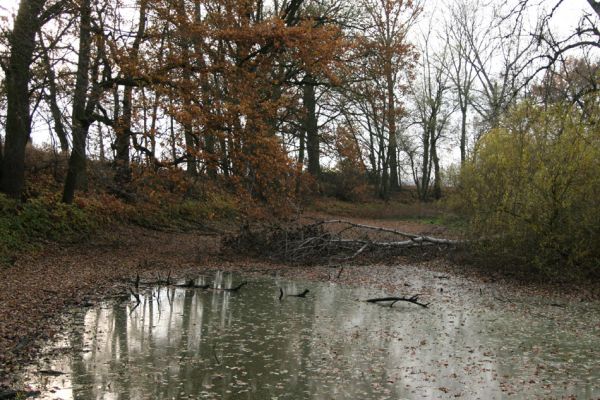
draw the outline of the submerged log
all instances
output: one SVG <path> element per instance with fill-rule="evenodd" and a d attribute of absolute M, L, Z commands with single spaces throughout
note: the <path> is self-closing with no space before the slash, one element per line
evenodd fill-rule
<path fill-rule="evenodd" d="M 294 297 L 305 298 L 308 293 L 310 292 L 309 289 L 305 289 L 304 291 L 298 294 L 291 294 L 287 296 Z"/>
<path fill-rule="evenodd" d="M 244 286 L 248 284 L 248 282 L 246 281 L 242 281 L 238 286 L 230 288 L 214 288 L 214 290 L 218 290 L 231 292 L 235 292 L 242 288 Z"/>
<path fill-rule="evenodd" d="M 400 301 L 412 303 L 420 306 L 425 308 L 429 308 L 428 307 L 430 303 L 422 303 L 418 301 L 420 295 L 418 294 L 409 297 L 391 297 L 375 298 L 366 300 L 366 302 L 371 303 L 387 302 L 391 302 L 389 307 L 392 307 L 395 303 Z"/>
<path fill-rule="evenodd" d="M 305 289 L 303 292 L 296 294 L 289 294 L 285 295 L 286 296 L 288 297 L 292 297 L 305 298 L 306 296 L 310 291 L 309 289 Z M 284 296 L 284 294 L 284 292 L 282 288 L 279 288 L 280 293 L 279 298 L 279 300 L 282 300 Z"/>

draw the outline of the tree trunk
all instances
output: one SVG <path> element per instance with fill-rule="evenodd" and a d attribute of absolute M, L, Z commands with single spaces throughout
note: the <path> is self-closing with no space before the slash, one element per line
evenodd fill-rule
<path fill-rule="evenodd" d="M 117 185 L 121 186 L 131 181 L 130 154 L 132 127 L 132 116 L 133 86 L 126 86 L 124 90 L 123 103 L 122 101 L 123 113 L 119 123 L 116 127 L 116 141 L 115 145 L 116 149 L 116 169 L 115 180 Z M 135 66 L 138 62 L 139 49 L 145 32 L 146 22 L 146 18 L 147 0 L 140 0 L 140 5 L 138 29 L 130 51 L 130 62 Z"/>
<path fill-rule="evenodd" d="M 298 131 L 299 138 L 298 136 L 299 142 L 298 159 L 298 163 L 303 165 L 305 161 L 305 149 L 306 147 L 305 142 L 306 134 L 305 136 L 305 131 L 301 128 L 299 133 Z"/>
<path fill-rule="evenodd" d="M 466 131 L 467 127 L 467 109 L 466 105 L 463 107 L 461 107 L 461 127 L 460 146 L 461 166 L 463 166 L 466 160 L 466 145 L 467 135 Z"/>
<path fill-rule="evenodd" d="M 303 127 L 306 137 L 306 146 L 308 161 L 308 171 L 313 177 L 317 178 L 321 175 L 320 158 L 320 139 L 318 133 L 318 123 L 316 113 L 316 102 L 315 83 L 313 78 L 309 75 L 307 75 L 303 89 L 303 103 L 305 115 L 303 121 Z"/>
<path fill-rule="evenodd" d="M 30 68 L 35 47 L 35 36 L 40 27 L 39 19 L 46 0 L 21 0 L 17 16 L 14 23 L 14 27 L 9 37 L 10 49 L 10 56 L 6 76 L 7 109 L 6 128 L 6 133 L 0 180 L 0 191 L 13 198 L 20 198 L 24 187 L 25 179 L 25 148 L 31 132 L 29 83 L 30 77 Z"/>
<path fill-rule="evenodd" d="M 395 101 L 394 88 L 394 79 L 392 75 L 391 66 L 386 70 L 387 92 L 387 101 L 388 105 L 387 114 L 387 121 L 389 138 L 388 151 L 388 163 L 390 172 L 389 177 L 389 191 L 395 191 L 399 189 L 398 165 L 397 154 L 397 138 Z"/>
<path fill-rule="evenodd" d="M 433 166 L 434 172 L 434 176 L 433 195 L 435 199 L 440 199 L 442 195 L 441 180 L 439 160 L 437 153 L 437 138 L 432 138 L 431 143 L 431 155 Z"/>
<path fill-rule="evenodd" d="M 80 24 L 79 47 L 78 64 L 75 89 L 73 99 L 72 125 L 73 145 L 68 165 L 68 170 L 62 200 L 68 204 L 72 203 L 74 198 L 75 190 L 85 184 L 86 158 L 86 144 L 87 136 L 90 124 L 87 117 L 86 106 L 86 102 L 89 83 L 90 60 L 91 54 L 91 11 L 90 0 L 85 0 L 81 2 L 80 11 Z"/>
<path fill-rule="evenodd" d="M 67 135 L 62 119 L 62 113 L 58 105 L 57 94 L 56 76 L 51 64 L 48 52 L 49 50 L 45 47 L 42 36 L 40 33 L 39 37 L 42 48 L 42 58 L 46 72 L 47 83 L 49 94 L 47 97 L 47 101 L 49 106 L 54 123 L 54 130 L 59 140 L 62 153 L 68 153 L 69 145 Z"/>
<path fill-rule="evenodd" d="M 430 171 L 431 167 L 429 162 L 430 160 L 430 149 L 431 131 L 430 124 L 427 124 L 424 130 L 423 135 L 423 155 L 421 177 L 421 181 L 418 187 L 419 194 L 420 200 L 425 201 L 428 196 L 429 183 L 430 177 Z"/>
<path fill-rule="evenodd" d="M 192 116 L 189 114 L 192 108 L 192 94 L 188 91 L 192 91 L 192 73 L 190 63 L 190 52 L 191 44 L 188 39 L 182 39 L 180 45 L 182 52 L 181 56 L 184 63 L 182 76 L 185 87 L 185 91 L 181 93 L 184 113 L 183 119 L 181 122 L 183 129 L 185 145 L 186 163 L 186 175 L 193 177 L 197 176 L 198 171 L 197 166 L 197 141 L 194 135 L 193 130 Z M 188 24 L 188 19 L 184 2 L 180 0 L 177 4 L 177 14 L 180 19 L 179 34 L 184 38 L 188 38 L 190 35 Z"/>
<path fill-rule="evenodd" d="M 118 186 L 122 186 L 131 180 L 130 160 L 130 156 L 132 112 L 132 103 L 131 105 L 133 88 L 131 86 L 127 86 L 124 90 L 122 105 L 122 116 L 116 121 L 115 130 L 116 137 L 115 140 L 115 182 Z"/>

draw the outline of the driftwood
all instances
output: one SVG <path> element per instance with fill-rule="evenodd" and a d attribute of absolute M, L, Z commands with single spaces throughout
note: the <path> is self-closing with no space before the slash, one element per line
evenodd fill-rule
<path fill-rule="evenodd" d="M 238 235 L 224 239 L 224 245 L 236 251 L 254 252 L 262 256 L 267 255 L 271 258 L 281 261 L 304 264 L 319 263 L 339 264 L 367 254 L 385 256 L 410 249 L 430 249 L 434 250 L 458 246 L 468 242 L 461 240 L 415 234 L 393 229 L 356 223 L 349 221 L 337 219 L 333 220 L 320 220 L 313 223 L 305 223 L 295 222 L 284 225 L 274 225 L 255 230 L 245 227 Z"/>
<path fill-rule="evenodd" d="M 400 301 L 412 303 L 420 306 L 425 308 L 429 308 L 428 307 L 430 303 L 422 303 L 418 301 L 420 295 L 418 294 L 409 297 L 391 297 L 375 298 L 366 300 L 366 302 L 370 303 L 391 302 L 389 307 L 392 307 L 395 303 Z"/>

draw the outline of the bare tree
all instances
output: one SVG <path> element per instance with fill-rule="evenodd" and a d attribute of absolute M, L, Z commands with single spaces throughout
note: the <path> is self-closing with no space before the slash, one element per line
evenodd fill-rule
<path fill-rule="evenodd" d="M 469 25 L 477 22 L 468 16 L 472 9 L 463 1 L 457 1 L 450 7 L 449 16 L 444 23 L 443 37 L 445 38 L 448 57 L 443 58 L 445 62 L 443 66 L 452 84 L 460 114 L 460 151 L 461 165 L 465 163 L 467 151 L 467 122 L 476 76 L 474 66 L 469 61 L 473 56 L 473 48 L 467 45 L 467 39 L 468 35 L 465 29 L 465 24 L 457 24 L 453 21 L 459 20 L 470 21 Z M 470 25 L 469 30 L 476 29 Z"/>
<path fill-rule="evenodd" d="M 537 64 L 535 72 L 531 75 L 530 80 L 538 73 L 552 68 L 556 64 L 564 64 L 572 56 L 580 56 L 582 52 L 587 52 L 591 49 L 600 49 L 600 3 L 594 0 L 587 0 L 589 10 L 584 10 L 575 29 L 566 35 L 555 32 L 551 24 L 555 19 L 561 8 L 571 7 L 571 3 L 563 0 L 551 0 L 549 9 L 540 11 L 536 29 L 530 34 L 539 47 L 543 49 L 535 58 Z M 501 16 L 503 20 L 521 20 L 533 6 L 539 8 L 540 4 L 529 0 L 520 0 Z"/>
<path fill-rule="evenodd" d="M 421 11 L 420 6 L 410 1 L 398 0 L 365 0 L 363 4 L 368 20 L 365 30 L 369 48 L 368 52 L 369 60 L 366 73 L 372 89 L 367 97 L 362 97 L 367 101 L 362 105 L 365 111 L 370 110 L 367 120 L 372 136 L 379 126 L 386 134 L 386 138 L 379 135 L 380 149 L 387 148 L 381 158 L 381 175 L 380 196 L 387 199 L 391 191 L 396 190 L 400 187 L 400 182 L 398 156 L 398 133 L 397 124 L 402 114 L 401 102 L 399 98 L 402 92 L 401 80 L 406 70 L 410 69 L 416 58 L 416 54 L 407 37 L 409 30 L 414 24 Z M 372 118 L 380 114 L 384 120 L 376 121 Z"/>
<path fill-rule="evenodd" d="M 87 188 L 87 161 L 86 146 L 90 126 L 96 121 L 94 114 L 106 86 L 103 82 L 108 81 L 110 72 L 105 50 L 105 38 L 102 31 L 102 24 L 96 27 L 96 35 L 92 36 L 94 27 L 91 0 L 82 0 L 79 5 L 79 45 L 75 87 L 73 95 L 73 105 L 71 118 L 72 132 L 72 148 L 68 164 L 68 169 L 64 187 L 62 201 L 68 204 L 73 202 L 76 188 Z M 98 10 L 97 15 L 103 14 L 102 10 Z M 94 46 L 96 51 L 92 52 Z"/>
<path fill-rule="evenodd" d="M 525 32 L 526 22 L 523 17 L 510 20 L 499 18 L 497 9 L 491 19 L 483 14 L 483 4 L 478 0 L 466 0 L 460 8 L 472 10 L 468 12 L 460 12 L 455 14 L 454 22 L 463 35 L 465 46 L 461 47 L 463 58 L 474 68 L 478 84 L 473 90 L 477 95 L 470 104 L 482 119 L 485 127 L 489 128 L 498 127 L 501 116 L 518 97 L 529 82 L 527 73 L 530 72 L 537 47 L 537 42 Z"/>
<path fill-rule="evenodd" d="M 413 174 L 419 197 L 423 202 L 430 197 L 430 183 L 433 174 L 433 183 L 432 194 L 434 198 L 438 199 L 442 196 L 440 161 L 438 150 L 438 144 L 454 110 L 450 103 L 448 96 L 451 88 L 450 83 L 450 78 L 446 71 L 449 55 L 448 46 L 445 42 L 443 47 L 435 51 L 431 42 L 431 29 L 424 35 L 421 46 L 422 57 L 418 78 L 411 82 L 411 96 L 414 107 L 414 122 L 420 129 L 421 144 L 420 148 L 421 156 L 420 174 L 413 169 Z M 408 151 L 410 157 L 414 158 L 415 152 Z M 417 165 L 413 159 L 411 163 L 414 169 Z"/>

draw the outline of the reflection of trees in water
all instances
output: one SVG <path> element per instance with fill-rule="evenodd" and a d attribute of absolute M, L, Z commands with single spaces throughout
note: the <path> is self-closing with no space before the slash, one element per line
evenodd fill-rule
<path fill-rule="evenodd" d="M 89 398 L 93 398 L 90 389 L 89 391 L 90 384 L 93 384 L 94 378 L 86 369 L 86 365 L 82 357 L 74 357 L 71 360 L 71 369 L 73 393 L 73 397 L 77 399 Z M 69 341 L 73 349 L 82 349 L 84 346 L 84 342 L 83 331 L 80 329 L 72 329 L 69 335 Z M 74 321 L 75 326 L 85 326 L 85 313 L 77 313 L 77 317 Z M 97 328 L 98 318 L 95 318 L 95 324 Z M 96 344 L 93 341 L 92 344 Z"/>
<path fill-rule="evenodd" d="M 396 306 L 392 309 L 355 301 L 371 297 L 372 292 L 323 284 L 311 284 L 309 297 L 305 299 L 289 297 L 279 300 L 277 286 L 284 287 L 286 293 L 298 293 L 306 287 L 267 279 L 252 282 L 239 293 L 171 288 L 155 289 L 144 294 L 140 305 L 117 304 L 89 310 L 86 316 L 75 315 L 74 326 L 85 325 L 85 329 L 71 330 L 68 338 L 76 352 L 70 361 L 72 376 L 65 376 L 64 387 L 71 378 L 74 399 L 127 399 L 203 397 L 209 392 L 222 399 L 259 399 L 277 397 L 324 399 L 353 398 L 439 398 L 441 388 L 449 389 L 446 397 L 460 393 L 467 398 L 502 398 L 501 382 L 531 379 L 560 383 L 567 379 L 556 375 L 560 371 L 597 380 L 598 372 L 581 372 L 586 368 L 597 371 L 597 336 L 584 330 L 595 311 L 578 312 L 554 308 L 556 320 L 549 315 L 532 318 L 535 305 L 522 304 L 526 311 L 489 303 L 481 297 L 462 292 L 459 300 L 447 304 L 441 296 L 433 297 L 433 306 L 425 311 L 410 304 Z M 563 395 L 575 394 L 584 398 L 594 397 L 591 384 L 575 383 L 564 386 Z M 526 387 L 524 393 L 546 394 L 538 383 Z M 220 276 L 217 285 L 235 285 L 230 276 Z M 562 359 L 568 354 L 578 366 L 567 366 Z M 458 293 L 460 288 L 446 285 L 447 293 Z M 543 363 L 548 366 L 542 371 L 531 370 Z M 428 285 L 414 283 L 413 290 Z M 556 360 L 556 368 L 547 367 Z"/>
<path fill-rule="evenodd" d="M 126 400 L 130 398 L 131 379 L 136 378 L 127 372 L 127 365 L 129 362 L 128 331 L 128 327 L 127 308 L 118 304 L 113 307 L 114 329 L 112 353 L 112 359 L 110 375 L 115 376 L 120 375 L 121 377 L 118 382 L 122 388 L 119 390 L 119 399 Z M 115 342 L 118 343 L 118 347 L 115 347 Z"/>
<path fill-rule="evenodd" d="M 374 384 L 387 388 L 393 396 L 411 395 L 402 386 L 421 387 L 420 392 L 434 396 L 433 390 L 448 383 L 447 376 L 453 373 L 458 377 L 452 382 L 472 382 L 472 394 L 499 393 L 486 376 L 478 376 L 479 380 L 466 376 L 465 363 L 455 358 L 448 368 L 439 368 L 438 362 L 466 351 L 465 340 L 476 352 L 480 352 L 477 321 L 457 312 L 449 317 L 447 311 L 425 311 L 406 306 L 404 310 L 386 310 L 349 299 L 348 289 L 331 286 L 322 286 L 314 290 L 307 299 L 287 298 L 280 302 L 272 282 L 254 282 L 240 293 L 164 288 L 145 294 L 140 305 L 133 311 L 124 305 L 90 311 L 85 326 L 95 334 L 86 343 L 93 343 L 92 352 L 73 362 L 74 377 L 89 388 L 78 393 L 77 398 L 99 398 L 108 392 L 119 393 L 118 399 L 159 398 L 178 398 L 182 392 L 196 396 L 204 390 L 216 392 L 223 398 L 243 398 L 239 392 L 247 390 L 249 398 L 268 398 L 286 393 L 296 398 L 339 398 L 361 393 L 375 393 Z M 421 373 L 410 375 L 409 370 L 427 371 L 431 379 L 427 383 Z M 232 285 L 222 275 L 217 285 Z M 287 292 L 297 292 L 304 287 L 288 287 Z"/>

